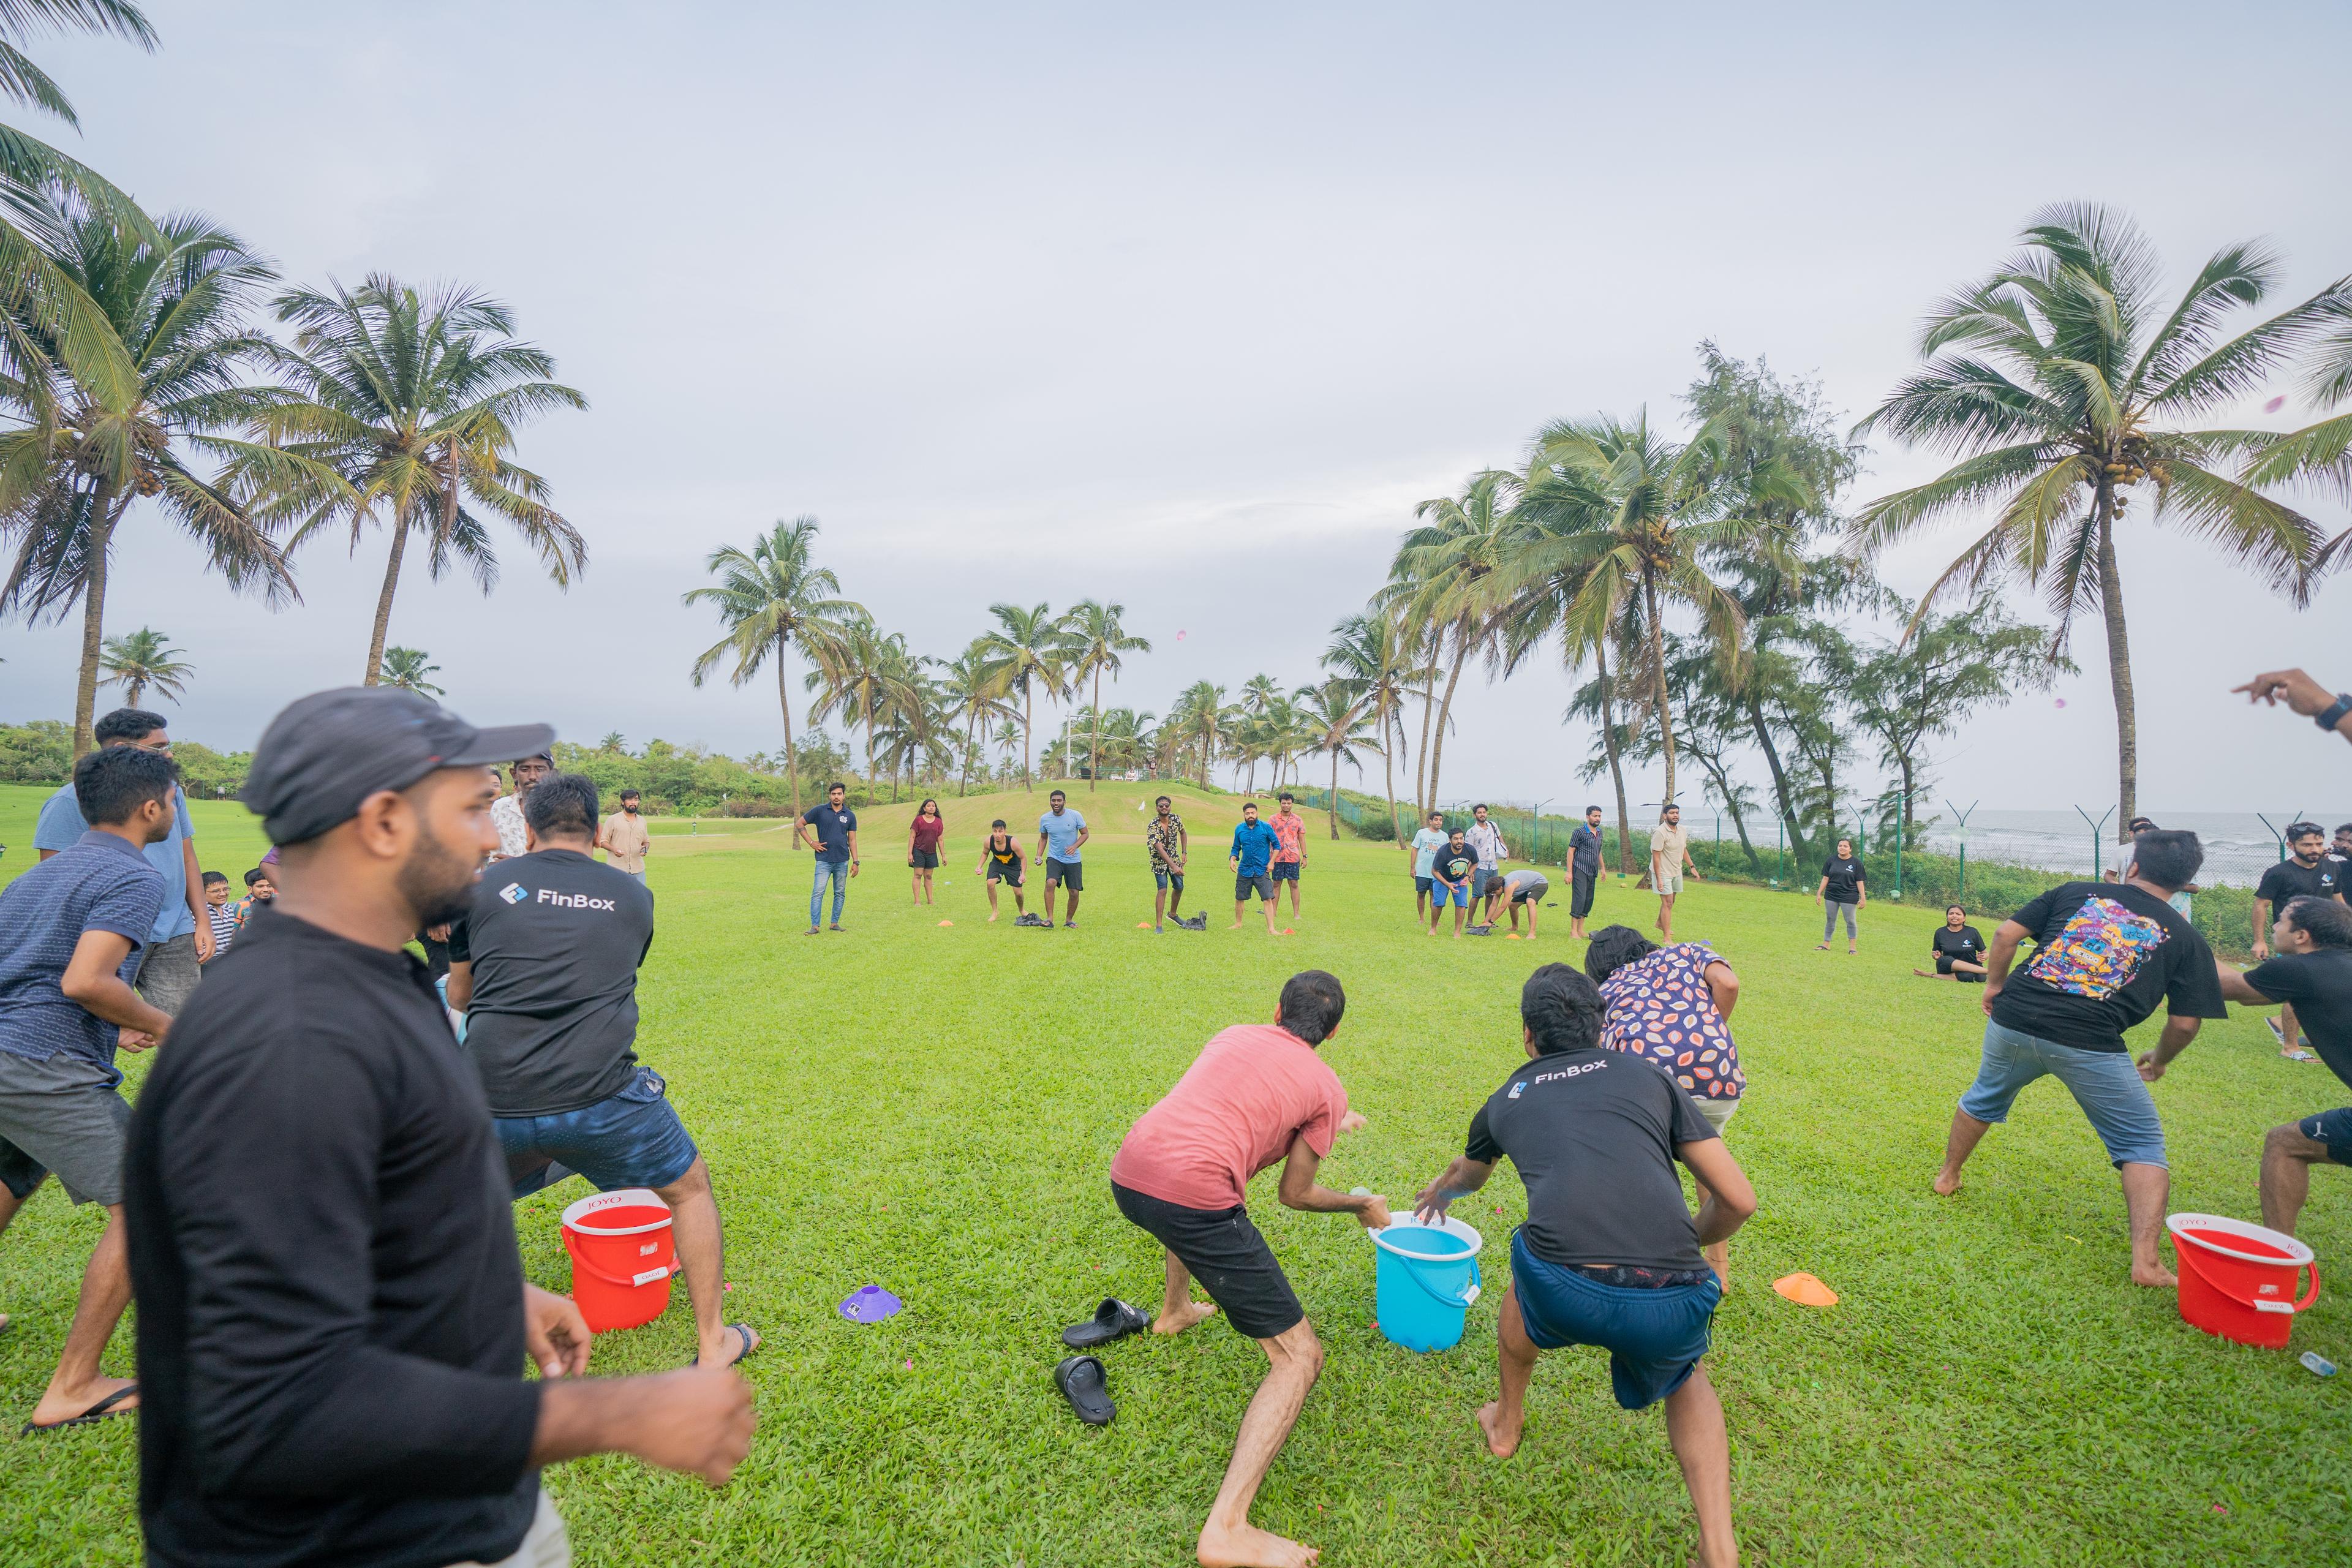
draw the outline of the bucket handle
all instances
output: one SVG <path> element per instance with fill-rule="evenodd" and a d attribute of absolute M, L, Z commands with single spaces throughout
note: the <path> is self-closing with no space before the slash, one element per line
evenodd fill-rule
<path fill-rule="evenodd" d="M 608 1284 L 629 1288 L 637 1288 L 680 1274 L 683 1270 L 683 1263 L 674 1262 L 629 1276 L 614 1275 L 595 1267 L 585 1259 L 579 1251 L 571 1245 L 567 1236 L 566 1246 L 575 1272 L 583 1272 Z"/>
<path fill-rule="evenodd" d="M 1420 1271 L 1408 1266 L 1405 1271 L 1416 1286 L 1440 1305 L 1453 1310 L 1465 1310 L 1475 1303 L 1482 1290 L 1482 1273 L 1475 1255 L 1470 1260 L 1473 1271 L 1472 1280 L 1459 1299 L 1439 1294 L 1426 1281 Z"/>
<path fill-rule="evenodd" d="M 2261 1312 L 2295 1314 L 2315 1304 L 2320 1290 L 2320 1275 L 2315 1259 L 2301 1265 L 2311 1272 L 2309 1287 L 2300 1299 L 2291 1303 L 2273 1299 L 2249 1298 L 2226 1289 L 2197 1264 L 2195 1248 L 2177 1246 L 2175 1249 L 2180 1260 L 2197 1273 L 2205 1283 L 2230 1300 Z"/>

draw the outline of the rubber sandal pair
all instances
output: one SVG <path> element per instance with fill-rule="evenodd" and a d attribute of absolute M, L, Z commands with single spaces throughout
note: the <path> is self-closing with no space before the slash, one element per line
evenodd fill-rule
<path fill-rule="evenodd" d="M 1117 1410 L 1108 1394 L 1107 1371 L 1100 1360 L 1088 1352 L 1065 1358 L 1055 1369 L 1055 1382 L 1081 1422 L 1092 1426 L 1108 1425 Z M 1089 1321 L 1066 1328 L 1061 1336 L 1066 1346 L 1080 1351 L 1107 1344 L 1149 1328 L 1150 1317 L 1134 1306 L 1116 1298 L 1106 1298 Z"/>
<path fill-rule="evenodd" d="M 132 1384 L 113 1392 L 78 1415 L 56 1423 L 39 1424 L 27 1420 L 20 1428 L 19 1438 L 40 1433 L 47 1433 L 95 1423 L 118 1416 L 136 1414 L 136 1408 L 119 1408 L 121 1401 L 139 1394 L 138 1384 Z"/>

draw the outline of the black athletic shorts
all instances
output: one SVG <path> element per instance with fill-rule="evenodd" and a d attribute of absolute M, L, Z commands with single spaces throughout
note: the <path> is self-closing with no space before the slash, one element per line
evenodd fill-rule
<path fill-rule="evenodd" d="M 1112 1183 L 1114 1200 L 1124 1216 L 1153 1237 L 1193 1275 L 1235 1330 L 1257 1341 L 1276 1337 L 1305 1320 L 1304 1309 L 1268 1246 L 1242 1206 L 1220 1211 L 1199 1210 L 1172 1204 Z"/>
<path fill-rule="evenodd" d="M 988 864 L 987 879 L 991 881 L 1002 880 L 1011 887 L 1017 889 L 1024 887 L 1023 865 L 1020 861 L 1006 865 L 991 860 Z"/>
<path fill-rule="evenodd" d="M 936 869 L 940 865 L 940 857 L 936 851 L 910 851 L 908 863 L 911 868 L 920 869 Z"/>
<path fill-rule="evenodd" d="M 2330 1162 L 2341 1165 L 2352 1166 L 2352 1108 L 2344 1108 L 2306 1118 L 2296 1125 L 2304 1136 L 2326 1146 Z M 1142 1202 L 1157 1202 L 1147 1198 Z"/>
<path fill-rule="evenodd" d="M 1273 881 L 1299 882 L 1301 867 L 1299 862 L 1277 862 L 1271 865 L 1270 873 Z"/>
<path fill-rule="evenodd" d="M 1413 880 L 1417 895 L 1427 895 L 1433 890 L 1433 879 L 1430 877 L 1415 875 Z"/>
<path fill-rule="evenodd" d="M 1570 913 L 1573 919 L 1582 920 L 1591 913 L 1593 904 L 1598 873 L 1577 870 L 1571 872 L 1571 895 Z"/>
<path fill-rule="evenodd" d="M 1961 973 L 1955 975 L 1952 956 L 1938 952 L 1936 956 L 1937 973 L 1940 975 L 1954 975 L 1958 981 L 1963 984 L 1973 983 L 1983 984 L 1987 976 L 1980 974 Z"/>
<path fill-rule="evenodd" d="M 1257 876 L 1237 875 L 1235 884 L 1234 898 L 1237 904 L 1245 902 L 1254 890 L 1263 902 L 1272 902 L 1276 897 L 1275 884 L 1272 876 L 1262 874 Z"/>
<path fill-rule="evenodd" d="M 1057 883 L 1064 885 L 1070 892 L 1083 892 L 1082 863 L 1064 861 L 1048 857 L 1045 861 L 1045 881 L 1049 888 Z"/>

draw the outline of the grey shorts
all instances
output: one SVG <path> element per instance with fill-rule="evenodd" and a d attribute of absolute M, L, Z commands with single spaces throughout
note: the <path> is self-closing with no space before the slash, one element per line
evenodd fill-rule
<path fill-rule="evenodd" d="M 142 999 L 175 1018 L 199 982 L 200 967 L 196 955 L 194 933 L 191 931 L 142 948 L 142 963 L 133 984 Z"/>
<path fill-rule="evenodd" d="M 0 1137 L 17 1151 L 21 1159 L 56 1173 L 73 1204 L 119 1205 L 122 1198 L 122 1169 L 131 1108 L 111 1081 L 111 1072 L 84 1058 L 62 1052 L 43 1061 L 0 1050 Z"/>

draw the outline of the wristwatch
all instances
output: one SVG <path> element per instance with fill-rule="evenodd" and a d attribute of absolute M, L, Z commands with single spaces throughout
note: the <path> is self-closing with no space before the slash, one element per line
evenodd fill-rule
<path fill-rule="evenodd" d="M 2352 712 L 2352 692 L 2339 694 L 2333 704 L 2317 715 L 2315 721 L 2323 731 L 2335 731 L 2348 712 Z"/>

